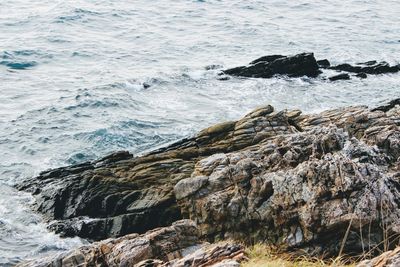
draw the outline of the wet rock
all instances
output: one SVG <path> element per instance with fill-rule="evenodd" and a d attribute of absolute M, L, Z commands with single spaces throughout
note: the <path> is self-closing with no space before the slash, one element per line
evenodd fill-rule
<path fill-rule="evenodd" d="M 333 76 L 332 76 L 328 78 L 330 81 L 345 80 L 349 80 L 350 78 L 349 74 L 345 73 L 341 74 L 340 74 Z"/>
<path fill-rule="evenodd" d="M 34 195 L 37 201 L 35 209 L 44 214 L 51 223 L 50 228 L 64 236 L 78 236 L 94 240 L 99 240 L 110 237 L 116 237 L 135 232 L 142 233 L 153 228 L 168 225 L 182 217 L 173 192 L 174 185 L 180 180 L 189 176 L 193 171 L 195 163 L 200 159 L 213 154 L 235 151 L 248 146 L 256 144 L 262 140 L 280 133 L 296 131 L 281 111 L 276 113 L 270 105 L 257 110 L 239 121 L 223 123 L 208 128 L 191 138 L 182 140 L 169 146 L 140 157 L 134 157 L 126 152 L 118 152 L 96 161 L 47 171 L 36 177 L 27 180 L 16 186 L 21 190 L 29 191 Z"/>
<path fill-rule="evenodd" d="M 326 59 L 322 59 L 324 60 L 317 60 L 317 63 L 320 68 L 327 68 L 331 66 L 330 62 Z"/>
<path fill-rule="evenodd" d="M 361 73 L 357 73 L 355 76 L 360 78 L 363 79 L 367 78 L 367 74 L 363 72 L 359 72 Z"/>
<path fill-rule="evenodd" d="M 199 234 L 195 224 L 191 221 L 187 220 L 182 220 L 175 223 L 169 227 L 155 229 L 142 235 L 132 234 L 116 239 L 108 239 L 103 241 L 80 247 L 71 251 L 52 256 L 27 261 L 17 265 L 20 267 L 45 267 L 68 266 L 159 266 L 182 267 L 187 266 L 217 266 L 213 264 L 223 263 L 229 261 L 232 266 L 239 266 L 239 263 L 245 258 L 242 246 L 230 243 L 210 244 L 200 242 L 198 238 Z"/>
<path fill-rule="evenodd" d="M 246 242 L 262 241 L 286 246 L 291 249 L 299 248 L 327 255 L 337 255 L 346 234 L 343 252 L 352 253 L 380 246 L 383 237 L 382 224 L 387 234 L 395 238 L 399 235 L 400 171 L 400 107 L 396 101 L 388 105 L 374 109 L 362 106 L 330 110 L 316 114 L 302 114 L 300 110 L 276 111 L 270 106 L 258 108 L 237 121 L 221 123 L 202 130 L 196 135 L 139 157 L 134 157 L 126 152 L 116 153 L 97 161 L 47 171 L 18 185 L 19 189 L 32 192 L 37 200 L 36 209 L 46 215 L 49 220 L 55 220 L 51 227 L 58 232 L 94 239 L 116 237 L 134 232 L 142 233 L 153 228 L 167 225 L 182 218 L 189 218 L 197 222 L 201 237 L 210 241 L 231 238 Z"/>
<path fill-rule="evenodd" d="M 374 111 L 381 111 L 386 112 L 392 109 L 398 105 L 400 105 L 400 98 L 396 99 L 395 99 L 389 102 L 388 104 L 377 107 L 371 110 Z"/>
<path fill-rule="evenodd" d="M 347 63 L 329 67 L 329 69 L 332 69 L 342 71 L 357 73 L 374 74 L 396 73 L 396 72 L 400 71 L 400 67 L 399 65 L 391 66 L 386 62 L 385 61 L 378 63 L 375 61 L 371 61 L 363 63 L 358 63 L 357 66 L 353 66 Z"/>
<path fill-rule="evenodd" d="M 313 53 L 304 53 L 293 56 L 283 56 L 279 55 L 265 56 L 260 58 L 253 61 L 247 66 L 243 66 L 225 70 L 222 72 L 228 75 L 245 77 L 262 78 L 269 78 L 275 75 L 286 75 L 290 77 L 298 77 L 303 76 L 316 77 L 320 72 L 318 68 L 318 65 L 314 57 Z"/>

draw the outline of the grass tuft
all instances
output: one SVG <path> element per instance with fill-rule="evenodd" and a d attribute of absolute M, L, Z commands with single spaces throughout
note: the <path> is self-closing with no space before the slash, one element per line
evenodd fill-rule
<path fill-rule="evenodd" d="M 356 265 L 343 257 L 338 257 L 334 259 L 326 260 L 321 259 L 316 257 L 302 256 L 295 256 L 288 253 L 283 252 L 278 248 L 262 244 L 257 244 L 253 246 L 246 249 L 246 254 L 249 259 L 248 261 L 242 263 L 242 267 L 352 267 Z"/>

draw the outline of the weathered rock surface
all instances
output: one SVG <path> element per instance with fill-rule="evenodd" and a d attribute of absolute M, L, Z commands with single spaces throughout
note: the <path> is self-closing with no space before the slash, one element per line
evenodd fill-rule
<path fill-rule="evenodd" d="M 245 258 L 242 246 L 226 242 L 212 245 L 200 242 L 198 239 L 198 230 L 193 222 L 188 220 L 182 220 L 175 223 L 169 227 L 155 229 L 142 235 L 132 234 L 116 239 L 109 239 L 78 248 L 69 252 L 63 253 L 53 256 L 31 260 L 17 265 L 20 267 L 44 267 L 73 266 L 119 266 L 123 267 L 134 266 L 150 267 L 153 266 L 185 267 L 190 266 L 216 266 L 219 264 L 228 263 L 232 266 L 240 266 L 239 262 Z"/>
<path fill-rule="evenodd" d="M 195 136 L 140 157 L 135 157 L 123 151 L 94 162 L 48 171 L 19 185 L 19 189 L 31 191 L 37 199 L 37 210 L 43 213 L 51 220 L 56 220 L 52 228 L 66 235 L 76 235 L 92 239 L 115 237 L 135 232 L 142 233 L 153 228 L 167 225 L 181 218 L 190 218 L 198 224 L 202 238 L 213 240 L 231 238 L 249 242 L 261 241 L 284 245 L 290 248 L 305 248 L 316 253 L 337 254 L 341 250 L 347 253 L 354 253 L 372 248 L 388 236 L 395 239 L 400 233 L 400 169 L 399 165 L 400 149 L 400 113 L 399 100 L 395 100 L 387 105 L 373 109 L 363 106 L 331 110 L 319 114 L 303 115 L 297 110 L 277 112 L 270 106 L 257 109 L 238 121 L 221 123 L 203 130 Z"/>
<path fill-rule="evenodd" d="M 308 248 L 310 252 L 336 256 L 340 251 L 348 253 L 356 253 L 378 247 L 385 238 L 389 244 L 400 236 L 400 158 L 400 106 L 395 106 L 386 112 L 378 111 L 372 112 L 366 107 L 353 107 L 329 111 L 314 115 L 301 115 L 290 118 L 300 132 L 288 132 L 267 138 L 258 144 L 236 152 L 215 154 L 197 162 L 192 176 L 178 182 L 174 190 L 183 215 L 196 221 L 200 228 L 202 236 L 214 240 L 229 238 L 244 240 L 248 242 L 268 242 L 294 248 Z"/>
<path fill-rule="evenodd" d="M 191 175 L 195 163 L 200 159 L 210 155 L 238 150 L 257 143 L 266 138 L 281 133 L 295 131 L 295 127 L 289 123 L 290 118 L 280 112 L 273 112 L 271 105 L 257 110 L 237 122 L 227 122 L 215 125 L 202 131 L 194 137 L 180 141 L 167 147 L 141 157 L 134 157 L 126 152 L 119 152 L 97 161 L 43 172 L 40 176 L 28 180 L 19 185 L 19 189 L 32 192 L 37 200 L 36 210 L 46 215 L 49 220 L 55 220 L 50 227 L 56 231 L 67 236 L 76 236 L 97 240 L 125 235 L 134 232 L 142 233 L 156 227 L 168 225 L 181 218 L 180 209 L 176 204 L 173 188 L 178 181 Z"/>
<path fill-rule="evenodd" d="M 318 68 L 318 65 L 314 57 L 313 53 L 303 53 L 292 56 L 287 56 L 277 55 L 265 56 L 260 58 L 253 61 L 247 66 L 243 66 L 225 70 L 224 73 L 229 75 L 246 77 L 261 78 L 269 78 L 275 75 L 286 75 L 290 77 L 298 77 L 303 76 L 316 77 L 320 72 Z"/>
<path fill-rule="evenodd" d="M 363 261 L 356 266 L 359 267 L 396 267 L 400 266 L 400 247 L 397 248 L 391 251 L 386 252 L 370 260 L 367 260 Z"/>
<path fill-rule="evenodd" d="M 356 73 L 356 76 L 360 78 L 367 78 L 367 74 L 375 74 L 395 73 L 400 71 L 400 64 L 391 66 L 386 62 L 368 61 L 369 62 L 358 63 L 354 66 L 347 63 L 331 66 L 331 63 L 327 59 L 319 60 L 315 60 L 313 53 L 303 53 L 292 56 L 272 55 L 262 57 L 250 62 L 248 66 L 242 66 L 229 69 L 223 71 L 222 74 L 236 76 L 258 78 L 270 78 L 276 75 L 285 75 L 291 77 L 302 77 L 300 76 L 316 77 L 321 74 L 323 69 L 330 69 L 344 72 L 348 72 L 327 78 L 331 81 L 351 79 L 348 73 Z"/>

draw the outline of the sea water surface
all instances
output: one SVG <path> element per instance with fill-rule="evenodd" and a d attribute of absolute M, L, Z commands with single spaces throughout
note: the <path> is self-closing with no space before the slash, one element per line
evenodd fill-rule
<path fill-rule="evenodd" d="M 224 82 L 216 79 L 218 71 L 206 67 L 212 65 L 230 67 L 242 65 L 262 55 L 313 52 L 318 59 L 328 58 L 333 63 L 385 60 L 391 63 L 400 63 L 400 0 L 352 0 L 346 1 L 332 0 L 266 1 L 244 0 L 158 0 L 154 1 L 80 0 L 69 1 L 49 0 L 0 0 L 0 266 L 12 265 L 24 259 L 74 248 L 86 242 L 77 238 L 63 239 L 46 230 L 46 224 L 41 216 L 30 210 L 34 200 L 29 194 L 17 192 L 13 185 L 46 169 L 95 159 L 116 150 L 128 150 L 134 153 L 141 153 L 194 133 L 202 128 L 217 122 L 239 118 L 257 106 L 271 104 L 278 109 L 299 108 L 306 112 L 313 112 L 336 107 L 359 104 L 375 105 L 400 96 L 400 74 L 371 76 L 364 80 L 356 79 L 334 82 L 306 78 L 240 79 L 234 78 Z"/>

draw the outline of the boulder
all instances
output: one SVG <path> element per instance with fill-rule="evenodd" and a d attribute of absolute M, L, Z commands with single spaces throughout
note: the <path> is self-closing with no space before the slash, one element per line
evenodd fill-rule
<path fill-rule="evenodd" d="M 331 66 L 330 62 L 326 59 L 322 59 L 324 60 L 317 60 L 317 63 L 320 68 L 327 68 Z"/>
<path fill-rule="evenodd" d="M 298 77 L 305 76 L 314 77 L 318 76 L 320 72 L 318 68 L 318 65 L 314 57 L 313 53 L 303 53 L 292 56 L 283 56 L 279 55 L 265 56 L 255 60 L 251 62 L 248 66 L 244 66 L 228 69 L 223 71 L 223 73 L 228 75 L 245 77 L 262 78 L 269 78 L 275 75 L 286 75 L 290 77 Z"/>

